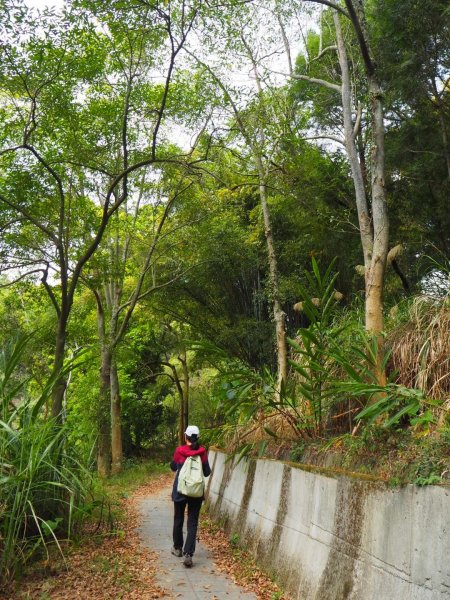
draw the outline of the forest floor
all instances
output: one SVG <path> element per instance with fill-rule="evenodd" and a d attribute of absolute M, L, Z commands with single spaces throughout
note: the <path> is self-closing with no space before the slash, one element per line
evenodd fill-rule
<path fill-rule="evenodd" d="M 158 584 L 158 572 L 162 569 L 160 556 L 153 550 L 144 547 L 138 531 L 142 524 L 141 504 L 143 500 L 170 490 L 172 474 L 162 473 L 138 487 L 130 494 L 123 492 L 119 502 L 119 515 L 113 532 L 88 532 L 79 542 L 64 549 L 64 559 L 56 557 L 36 563 L 21 581 L 20 586 L 4 595 L 0 592 L 0 600 L 104 600 L 108 599 L 135 600 L 151 600 L 157 598 L 172 598 L 171 592 Z M 276 584 L 256 566 L 250 555 L 236 546 L 207 516 L 203 515 L 201 523 L 201 543 L 206 545 L 214 562 L 214 569 L 241 587 L 243 599 L 250 592 L 259 600 L 280 600 L 287 598 Z"/>

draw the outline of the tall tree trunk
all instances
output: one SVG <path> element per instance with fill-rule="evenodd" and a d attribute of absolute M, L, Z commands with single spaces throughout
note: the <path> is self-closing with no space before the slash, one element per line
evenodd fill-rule
<path fill-rule="evenodd" d="M 272 304 L 276 331 L 277 377 L 277 383 L 276 396 L 280 399 L 283 382 L 287 380 L 287 353 L 285 324 L 286 316 L 282 308 L 278 282 L 278 271 L 274 244 L 267 201 L 266 175 L 263 162 L 265 140 L 263 131 L 260 129 L 258 143 L 243 119 L 239 109 L 225 85 L 205 63 L 198 61 L 213 77 L 219 85 L 232 107 L 236 120 L 237 125 L 252 154 L 253 160 L 259 176 L 259 191 L 265 227 L 265 234 L 268 251 L 269 270 L 271 286 Z M 241 38 L 246 48 L 252 64 L 259 95 L 263 102 L 263 96 L 261 82 L 258 72 L 256 60 L 251 49 L 242 34 Z"/>
<path fill-rule="evenodd" d="M 285 323 L 286 319 L 286 315 L 282 308 L 280 297 L 278 278 L 278 268 L 269 210 L 267 202 L 267 191 L 263 164 L 260 156 L 256 155 L 255 160 L 259 176 L 259 191 L 264 223 L 266 241 L 268 252 L 268 257 L 273 311 L 276 334 L 277 366 L 277 383 L 276 394 L 280 400 L 283 382 L 286 382 L 287 376 L 287 349 Z"/>
<path fill-rule="evenodd" d="M 97 326 L 101 352 L 100 381 L 100 391 L 98 404 L 96 412 L 98 433 L 97 446 L 97 468 L 98 474 L 102 477 L 106 477 L 110 475 L 111 455 L 111 451 L 110 416 L 109 418 L 110 404 L 111 370 L 112 355 L 106 341 L 105 328 L 105 319 L 104 310 L 100 294 L 94 289 L 94 293 L 97 304 Z"/>
<path fill-rule="evenodd" d="M 171 368 L 172 374 L 171 378 L 175 384 L 178 393 L 179 399 L 179 413 L 178 434 L 178 438 L 181 446 L 184 442 L 184 433 L 188 424 L 185 419 L 184 398 L 184 390 L 175 365 L 171 364 L 169 360 L 165 364 Z"/>
<path fill-rule="evenodd" d="M 450 160 L 449 145 L 447 129 L 447 124 L 443 110 L 440 105 L 438 109 L 439 113 L 439 120 L 441 127 L 441 131 L 443 147 L 444 156 L 446 161 L 448 177 L 450 178 Z"/>
<path fill-rule="evenodd" d="M 277 365 L 277 383 L 275 392 L 278 400 L 282 401 L 282 388 L 287 379 L 288 363 L 285 325 L 286 321 L 286 315 L 282 308 L 278 277 L 278 267 L 270 217 L 270 213 L 267 201 L 267 168 L 264 169 L 263 158 L 266 141 L 263 126 L 258 130 L 258 143 L 254 144 L 239 117 L 240 128 L 252 151 L 259 179 L 259 193 L 263 216 L 266 241 L 268 252 L 269 271 L 270 277 L 273 314 L 275 324 Z M 256 57 L 242 34 L 241 37 L 253 66 L 253 71 L 260 101 L 260 107 L 265 120 L 271 119 L 266 113 L 264 101 L 264 94 Z M 281 29 L 286 51 L 289 57 L 289 46 L 281 18 L 278 18 Z M 292 64 L 290 60 L 290 71 L 292 74 Z"/>
<path fill-rule="evenodd" d="M 371 198 L 373 237 L 373 249 L 369 267 L 366 271 L 366 290 L 365 315 L 366 329 L 377 337 L 378 347 L 375 374 L 379 385 L 386 385 L 386 376 L 382 363 L 384 354 L 382 333 L 384 328 L 383 303 L 384 282 L 387 261 L 389 237 L 389 224 L 386 200 L 384 160 L 385 159 L 384 142 L 383 94 L 370 48 L 363 3 L 358 0 L 345 0 L 345 4 L 357 38 L 366 72 L 371 109 L 372 119 L 371 183 Z"/>
<path fill-rule="evenodd" d="M 372 212 L 374 233 L 373 254 L 370 269 L 367 275 L 366 286 L 366 328 L 377 337 L 378 349 L 376 372 L 377 380 L 380 385 L 386 385 L 386 375 L 382 364 L 384 351 L 382 333 L 384 328 L 383 305 L 384 282 L 387 261 L 389 237 L 389 223 L 387 211 L 384 169 L 384 126 L 382 96 L 381 88 L 376 76 L 374 74 L 369 76 L 369 91 L 372 108 L 372 133 L 373 139 L 371 161 Z"/>
<path fill-rule="evenodd" d="M 99 404 L 97 412 L 98 432 L 97 455 L 97 466 L 98 474 L 102 477 L 106 477 L 110 475 L 111 461 L 111 434 L 110 411 L 111 366 L 112 360 L 110 351 L 107 345 L 103 345 L 101 353 L 100 388 L 100 393 Z"/>
<path fill-rule="evenodd" d="M 378 343 L 378 351 L 375 372 L 378 383 L 384 386 L 386 379 L 382 364 L 383 352 L 383 300 L 384 280 L 388 253 L 389 225 L 386 202 L 384 167 L 384 125 L 382 92 L 369 44 L 369 38 L 365 20 L 364 5 L 361 0 L 344 0 L 346 11 L 340 6 L 328 0 L 306 0 L 333 7 L 337 13 L 345 15 L 351 21 L 357 40 L 366 73 L 372 116 L 371 190 L 372 224 L 370 220 L 366 202 L 364 207 L 364 175 L 357 157 L 354 143 L 355 129 L 352 122 L 350 97 L 351 89 L 348 73 L 348 64 L 338 16 L 334 14 L 338 47 L 338 53 L 342 74 L 342 83 L 341 90 L 344 115 L 345 141 L 354 180 L 365 266 L 365 310 L 365 328 L 376 336 Z M 336 89 L 336 86 L 324 81 L 306 77 L 300 77 Z"/>
<path fill-rule="evenodd" d="M 55 343 L 55 352 L 52 375 L 58 378 L 52 390 L 52 416 L 60 421 L 62 418 L 62 411 L 65 388 L 66 388 L 66 379 L 60 374 L 63 368 L 65 355 L 65 348 L 67 333 L 67 326 L 68 314 L 61 314 L 59 317 Z"/>
<path fill-rule="evenodd" d="M 108 336 L 109 342 L 109 348 L 111 356 L 110 401 L 111 446 L 112 468 L 112 474 L 117 474 L 122 470 L 123 458 L 122 427 L 121 408 L 120 385 L 118 374 L 116 359 L 115 359 L 117 347 L 119 341 L 118 336 L 119 323 L 118 322 L 118 309 L 122 293 L 122 283 L 118 281 L 114 281 L 109 284 L 106 296 L 108 306 L 110 314 L 110 320 Z"/>
<path fill-rule="evenodd" d="M 363 170 L 359 161 L 355 139 L 356 133 L 352 117 L 351 88 L 347 54 L 339 20 L 339 15 L 335 12 L 333 16 L 336 30 L 336 36 L 342 83 L 341 88 L 346 149 L 350 164 L 354 186 L 359 226 L 364 259 L 365 275 L 365 328 L 377 337 L 378 352 L 375 376 L 379 384 L 383 386 L 386 382 L 385 372 L 382 366 L 383 354 L 383 339 L 381 334 L 384 325 L 383 314 L 383 295 L 384 279 L 388 249 L 388 221 L 385 198 L 384 181 L 384 127 L 380 88 L 374 76 L 368 77 L 371 102 L 373 143 L 371 162 L 372 222 L 370 218 L 365 190 Z"/>
<path fill-rule="evenodd" d="M 121 303 L 127 260 L 132 237 L 128 236 L 122 241 L 119 235 L 110 241 L 110 252 L 111 264 L 115 265 L 115 277 L 105 284 L 105 298 L 110 318 L 108 340 L 112 362 L 110 395 L 111 425 L 111 438 L 112 470 L 114 474 L 122 470 L 123 458 L 122 425 L 121 410 L 120 385 L 115 358 L 118 346 L 126 333 L 130 319 L 139 300 L 157 243 L 160 237 L 164 224 L 168 218 L 171 207 L 182 190 L 181 181 L 180 186 L 167 202 L 157 228 L 156 234 L 151 244 L 138 277 L 138 282 L 132 294 L 128 307 L 123 314 L 120 322 L 119 317 L 121 310 Z M 142 187 L 135 210 L 134 223 L 138 217 L 139 205 L 144 193 L 144 188 Z"/>
<path fill-rule="evenodd" d="M 178 433 L 179 440 L 179 444 L 182 445 L 185 443 L 185 437 L 184 433 L 186 429 L 186 427 L 184 419 L 183 404 L 183 397 L 184 396 L 180 395 L 180 401 L 179 422 L 179 435 Z"/>
<path fill-rule="evenodd" d="M 189 425 L 189 406 L 190 384 L 189 372 L 187 362 L 186 351 L 184 350 L 183 354 L 179 357 L 182 367 L 183 374 L 182 385 L 182 407 L 184 430 Z"/>
<path fill-rule="evenodd" d="M 110 389 L 111 401 L 111 432 L 112 474 L 117 474 L 122 470 L 123 454 L 122 440 L 121 407 L 121 400 L 117 365 L 114 359 L 111 365 L 110 381 L 111 385 Z"/>

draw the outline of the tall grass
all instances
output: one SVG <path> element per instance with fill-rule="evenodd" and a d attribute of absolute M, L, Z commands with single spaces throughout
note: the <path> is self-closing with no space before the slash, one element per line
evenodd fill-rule
<path fill-rule="evenodd" d="M 0 432 L 0 580 L 6 581 L 18 575 L 25 564 L 40 550 L 48 554 L 49 546 L 56 544 L 61 551 L 61 541 L 70 537 L 81 506 L 89 491 L 90 473 L 77 459 L 66 443 L 66 428 L 52 419 L 43 419 L 40 408 L 48 401 L 54 381 L 50 381 L 39 398 L 29 398 L 26 389 L 27 379 L 20 375 L 21 363 L 29 338 L 23 338 L 12 347 L 0 353 L 0 395 L 1 409 Z"/>
<path fill-rule="evenodd" d="M 450 300 L 448 296 L 440 299 L 436 299 L 424 296 L 418 296 L 409 301 L 403 309 L 402 320 L 398 326 L 389 334 L 388 340 L 392 347 L 392 363 L 398 374 L 398 381 L 406 386 L 419 388 L 430 397 L 447 403 L 449 409 L 450 382 Z"/>

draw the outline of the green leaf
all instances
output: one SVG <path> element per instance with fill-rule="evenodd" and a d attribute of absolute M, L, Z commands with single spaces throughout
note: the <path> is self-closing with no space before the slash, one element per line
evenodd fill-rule
<path fill-rule="evenodd" d="M 274 432 L 268 427 L 267 426 L 263 426 L 263 429 L 266 433 L 274 438 L 278 438 L 277 434 Z"/>
<path fill-rule="evenodd" d="M 384 422 L 384 427 L 389 427 L 393 424 L 399 421 L 403 415 L 408 414 L 413 415 L 418 412 L 420 408 L 420 404 L 416 402 L 407 405 L 402 408 L 398 411 L 391 417 Z"/>

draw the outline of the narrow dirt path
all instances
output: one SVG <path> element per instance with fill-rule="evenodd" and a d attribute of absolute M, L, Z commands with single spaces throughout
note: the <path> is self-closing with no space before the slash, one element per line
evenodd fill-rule
<path fill-rule="evenodd" d="M 224 574 L 220 572 L 214 564 L 212 554 L 201 541 L 197 544 L 193 567 L 189 569 L 185 568 L 181 559 L 171 555 L 172 539 L 173 507 L 170 496 L 171 490 L 171 481 L 167 486 L 148 496 L 141 496 L 136 499 L 136 505 L 141 515 L 141 524 L 138 528 L 138 532 L 144 546 L 156 552 L 158 556 L 158 566 L 155 575 L 155 582 L 170 593 L 176 600 L 257 600 L 257 596 L 252 593 L 246 592 Z"/>

